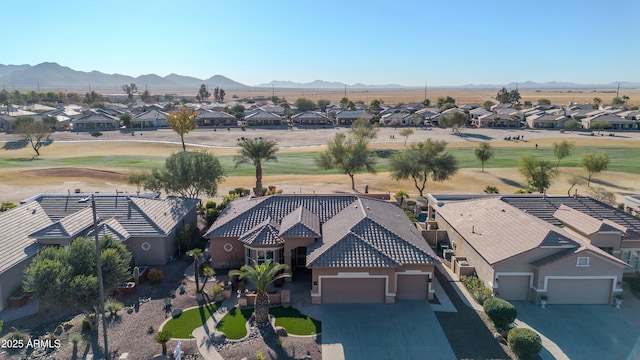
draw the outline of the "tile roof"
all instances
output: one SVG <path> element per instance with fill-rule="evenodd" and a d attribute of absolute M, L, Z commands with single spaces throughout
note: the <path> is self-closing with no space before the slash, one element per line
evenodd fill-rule
<path fill-rule="evenodd" d="M 160 111 L 156 109 L 152 109 L 138 114 L 132 117 L 131 121 L 142 121 L 146 120 L 149 121 L 151 120 L 166 119 L 167 115 L 168 115 L 166 112 Z"/>
<path fill-rule="evenodd" d="M 352 195 L 275 195 L 267 197 L 237 199 L 230 204 L 207 232 L 205 237 L 237 237 L 246 243 L 253 240 L 252 235 L 270 223 L 273 230 L 270 236 L 274 238 L 309 236 L 319 238 L 316 243 L 308 248 L 307 267 L 323 267 L 400 266 L 404 264 L 422 264 L 435 262 L 434 253 L 412 223 L 398 207 L 386 201 Z"/>
<path fill-rule="evenodd" d="M 91 207 L 85 208 L 59 220 L 54 223 L 31 234 L 29 236 L 36 239 L 57 238 L 72 239 L 76 237 L 82 232 L 93 225 L 93 213 Z"/>
<path fill-rule="evenodd" d="M 38 202 L 35 202 L 0 213 L 0 275 L 21 262 L 36 254 L 44 246 L 35 242 L 35 239 L 29 237 L 30 234 L 43 227 L 50 226 L 52 222 Z"/>
<path fill-rule="evenodd" d="M 198 199 L 186 199 L 171 197 L 164 199 L 159 199 L 122 195 L 112 195 L 94 194 L 97 216 L 102 219 L 114 218 L 133 236 L 163 236 L 169 233 L 185 215 L 195 207 Z M 31 200 L 38 203 L 53 222 L 59 221 L 77 212 L 91 207 L 90 194 L 73 194 L 69 195 L 55 194 L 41 194 Z"/>
<path fill-rule="evenodd" d="M 237 239 L 249 245 L 279 245 L 284 242 L 279 235 L 278 225 L 268 218 L 241 236 Z"/>
<path fill-rule="evenodd" d="M 579 247 L 581 243 L 563 230 L 552 225 L 504 202 L 498 197 L 451 202 L 440 204 L 436 210 L 439 216 L 452 226 L 489 264 L 494 264 L 539 247 Z"/>
<path fill-rule="evenodd" d="M 320 221 L 319 217 L 303 206 L 300 206 L 283 218 L 280 227 L 280 237 L 310 237 L 317 238 L 321 236 Z"/>
<path fill-rule="evenodd" d="M 131 236 L 128 232 L 117 220 L 112 218 L 113 219 L 108 219 L 99 223 L 97 228 L 99 237 L 105 236 L 109 236 L 113 238 L 118 241 L 124 241 L 131 237 Z M 96 229 L 92 229 L 87 235 L 87 237 L 93 237 Z"/>
<path fill-rule="evenodd" d="M 636 239 L 640 240 L 640 218 L 634 216 L 625 212 L 588 197 L 578 196 L 579 197 L 559 196 L 545 196 L 537 195 L 516 195 L 502 196 L 501 199 L 505 202 L 554 225 L 561 227 L 564 224 L 557 218 L 553 216 L 562 204 L 563 205 L 597 219 L 606 219 L 626 229 L 627 239 Z"/>
<path fill-rule="evenodd" d="M 608 219 L 598 219 L 563 204 L 562 203 L 553 216 L 567 226 L 576 230 L 582 234 L 587 235 L 591 235 L 598 232 L 610 232 L 612 231 L 626 233 L 626 228 Z"/>

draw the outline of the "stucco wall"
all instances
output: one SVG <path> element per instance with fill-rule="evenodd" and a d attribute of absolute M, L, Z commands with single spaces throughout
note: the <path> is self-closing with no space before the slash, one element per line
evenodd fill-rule
<path fill-rule="evenodd" d="M 167 252 L 166 238 L 162 237 L 131 237 L 125 243 L 126 247 L 133 255 L 136 266 L 149 265 L 165 265 L 169 259 L 169 255 Z"/>
<path fill-rule="evenodd" d="M 544 276 L 607 276 L 616 277 L 617 281 L 622 280 L 623 268 L 621 265 L 617 265 L 607 260 L 602 259 L 601 257 L 589 251 L 584 251 L 580 253 L 572 255 L 547 265 L 539 269 L 538 274 L 539 276 L 535 285 L 541 289 L 544 285 Z M 589 266 L 576 266 L 578 257 L 589 257 Z"/>
<path fill-rule="evenodd" d="M 33 257 L 23 261 L 0 275 L 0 283 L 2 290 L 0 301 L 1 305 L 0 310 L 5 308 L 8 303 L 8 299 L 14 291 L 23 285 L 24 275 L 24 270 L 31 264 Z"/>
<path fill-rule="evenodd" d="M 230 268 L 239 267 L 244 264 L 245 251 L 244 244 L 236 238 L 211 238 L 210 241 L 211 259 L 214 268 Z M 226 251 L 224 247 L 227 244 L 231 244 L 231 251 Z"/>

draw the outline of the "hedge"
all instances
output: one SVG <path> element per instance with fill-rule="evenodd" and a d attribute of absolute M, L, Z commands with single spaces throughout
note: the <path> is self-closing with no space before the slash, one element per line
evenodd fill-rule
<path fill-rule="evenodd" d="M 483 307 L 485 312 L 495 325 L 496 327 L 500 328 L 504 328 L 514 322 L 517 316 L 517 311 L 514 305 L 505 300 L 498 298 L 495 297 L 488 299 L 484 302 Z"/>
<path fill-rule="evenodd" d="M 478 303 L 482 305 L 487 299 L 491 298 L 492 294 L 491 289 L 487 288 L 482 281 L 478 278 L 474 276 L 462 276 L 461 281 L 465 286 L 472 296 Z"/>
<path fill-rule="evenodd" d="M 519 359 L 528 359 L 536 357 L 542 349 L 541 338 L 535 331 L 527 328 L 512 328 L 508 334 L 508 346 Z"/>

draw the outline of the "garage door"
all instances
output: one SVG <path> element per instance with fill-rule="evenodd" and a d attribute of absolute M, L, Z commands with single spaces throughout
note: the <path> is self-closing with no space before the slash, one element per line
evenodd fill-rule
<path fill-rule="evenodd" d="M 499 297 L 506 300 L 527 300 L 530 286 L 530 276 L 527 275 L 523 276 L 515 276 L 501 275 L 498 279 L 498 291 Z"/>
<path fill-rule="evenodd" d="M 570 279 L 552 279 L 548 281 L 548 304 L 609 304 L 612 286 L 612 279 Z"/>
<path fill-rule="evenodd" d="M 412 274 L 410 275 L 398 274 L 397 279 L 397 285 L 396 300 L 417 300 L 428 299 L 428 275 L 420 275 Z"/>
<path fill-rule="evenodd" d="M 334 303 L 384 303 L 385 299 L 385 278 L 359 278 L 355 279 L 347 278 L 323 278 L 321 281 L 321 300 L 323 304 Z"/>

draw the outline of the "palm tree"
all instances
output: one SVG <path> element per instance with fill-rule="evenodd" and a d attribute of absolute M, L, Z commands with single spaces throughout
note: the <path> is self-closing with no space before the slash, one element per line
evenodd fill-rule
<path fill-rule="evenodd" d="M 172 331 L 166 330 L 162 330 L 156 334 L 154 338 L 156 342 L 162 345 L 162 355 L 165 356 L 167 355 L 167 347 L 166 343 L 170 340 L 173 335 Z"/>
<path fill-rule="evenodd" d="M 492 158 L 494 155 L 494 151 L 493 151 L 489 142 L 481 142 L 478 147 L 478 148 L 475 149 L 475 156 L 481 161 L 482 167 L 482 172 L 484 172 L 484 166 L 485 162 Z"/>
<path fill-rule="evenodd" d="M 400 203 L 399 206 L 402 206 L 404 199 L 405 198 L 409 198 L 409 195 L 404 191 L 400 190 L 394 194 L 394 196 L 396 199 L 400 199 Z"/>
<path fill-rule="evenodd" d="M 269 161 L 277 161 L 275 154 L 279 149 L 275 146 L 278 144 L 274 141 L 261 138 L 253 139 L 245 138 L 236 144 L 240 147 L 239 154 L 234 157 L 235 168 L 242 164 L 250 163 L 255 166 L 256 185 L 255 192 L 256 196 L 262 196 L 262 163 Z"/>
<path fill-rule="evenodd" d="M 246 279 L 255 286 L 257 294 L 255 304 L 254 316 L 257 323 L 263 323 L 268 322 L 268 314 L 270 302 L 267 293 L 267 287 L 275 281 L 286 277 L 290 277 L 290 274 L 286 273 L 288 266 L 284 264 L 273 263 L 272 260 L 267 260 L 265 263 L 259 264 L 254 260 L 252 266 L 246 265 L 242 266 L 239 270 L 233 270 L 229 272 L 229 276 L 237 276 L 241 279 Z"/>
<path fill-rule="evenodd" d="M 194 261 L 193 266 L 194 264 L 194 276 L 196 284 L 196 293 L 199 293 L 201 290 L 199 284 L 199 269 L 198 262 L 202 253 L 202 250 L 198 248 L 195 248 L 190 251 L 190 255 L 193 256 Z"/>

